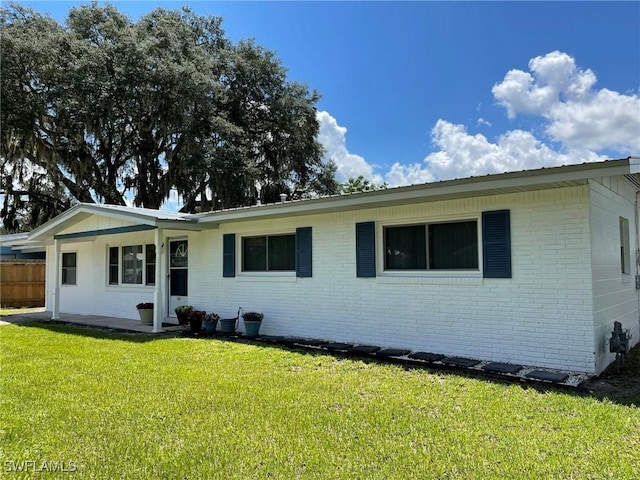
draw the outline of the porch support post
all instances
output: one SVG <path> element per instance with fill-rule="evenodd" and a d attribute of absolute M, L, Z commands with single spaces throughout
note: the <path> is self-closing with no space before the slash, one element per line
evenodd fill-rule
<path fill-rule="evenodd" d="M 162 332 L 162 320 L 164 317 L 164 301 L 162 292 L 165 283 L 162 273 L 163 269 L 162 260 L 164 258 L 163 249 L 163 231 L 160 227 L 155 230 L 155 237 L 154 241 L 155 245 L 155 277 L 154 300 L 154 309 L 153 328 L 152 332 L 157 333 Z"/>
<path fill-rule="evenodd" d="M 60 267 L 61 261 L 61 243 L 59 239 L 54 239 L 54 246 L 53 273 L 50 277 L 53 281 L 53 293 L 52 320 L 58 320 L 60 317 L 59 307 L 60 303 L 60 285 L 61 271 Z"/>

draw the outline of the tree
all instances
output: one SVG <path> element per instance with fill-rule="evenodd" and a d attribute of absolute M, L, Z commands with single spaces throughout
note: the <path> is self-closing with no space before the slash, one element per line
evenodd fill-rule
<path fill-rule="evenodd" d="M 356 178 L 351 177 L 345 182 L 341 186 L 340 193 L 346 194 L 357 193 L 369 191 L 379 190 L 388 188 L 388 184 L 386 182 L 382 184 L 378 184 L 372 183 L 362 175 L 361 175 Z"/>
<path fill-rule="evenodd" d="M 2 10 L 1 65 L 2 125 L 0 153 L 3 169 L 12 173 L 12 182 L 3 182 L 4 202 L 1 218 L 15 225 L 25 205 L 38 203 L 38 192 L 16 179 L 31 178 L 28 172 L 38 172 L 47 193 L 61 201 L 52 203 L 63 209 L 71 202 L 101 202 L 159 208 L 174 188 L 183 198 L 186 211 L 208 210 L 276 200 L 283 191 L 296 199 L 338 188 L 326 180 L 327 168 L 321 161 L 322 149 L 317 141 L 318 127 L 315 105 L 320 96 L 303 84 L 287 81 L 286 71 L 275 54 L 247 40 L 234 45 L 225 35 L 220 17 L 197 16 L 189 10 L 175 11 L 157 9 L 134 23 L 111 6 L 100 7 L 95 3 L 70 10 L 65 28 L 52 19 L 14 4 Z M 33 219 L 40 222 L 60 212 L 49 210 Z"/>

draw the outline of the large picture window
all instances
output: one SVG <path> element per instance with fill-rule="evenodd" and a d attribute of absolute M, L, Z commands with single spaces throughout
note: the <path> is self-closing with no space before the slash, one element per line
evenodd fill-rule
<path fill-rule="evenodd" d="M 111 285 L 155 285 L 155 274 L 156 256 L 154 244 L 146 244 L 148 245 L 118 246 L 108 248 L 108 284 Z"/>
<path fill-rule="evenodd" d="M 76 285 L 77 279 L 77 255 L 74 251 L 70 253 L 62 253 L 61 283 L 64 285 Z"/>
<path fill-rule="evenodd" d="M 271 271 L 295 271 L 295 234 L 248 237 L 242 238 L 242 270 L 248 272 Z"/>
<path fill-rule="evenodd" d="M 477 220 L 413 225 L 408 226 L 386 227 L 384 231 L 385 270 L 467 270 L 478 269 L 478 243 Z"/>

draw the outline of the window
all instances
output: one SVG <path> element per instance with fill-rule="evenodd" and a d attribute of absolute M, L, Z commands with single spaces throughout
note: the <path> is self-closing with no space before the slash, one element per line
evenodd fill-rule
<path fill-rule="evenodd" d="M 62 253 L 62 285 L 76 285 L 76 277 L 77 255 L 74 251 L 73 253 Z"/>
<path fill-rule="evenodd" d="M 443 223 L 424 224 L 394 227 L 385 227 L 384 232 L 385 270 L 461 270 L 478 269 L 478 247 L 477 220 Z"/>
<path fill-rule="evenodd" d="M 630 261 L 629 233 L 629 223 L 628 219 L 619 216 L 620 244 L 621 272 L 624 274 L 631 274 Z"/>
<path fill-rule="evenodd" d="M 118 285 L 119 281 L 119 247 L 110 247 L 108 255 L 109 269 L 109 285 Z"/>
<path fill-rule="evenodd" d="M 296 243 L 294 234 L 283 235 L 248 237 L 242 238 L 242 270 L 247 272 L 266 271 L 295 271 L 296 267 L 295 250 Z"/>
<path fill-rule="evenodd" d="M 147 244 L 145 247 L 145 253 L 146 277 L 145 284 L 148 285 L 155 285 L 155 278 L 156 256 L 156 250 L 154 244 Z"/>
<path fill-rule="evenodd" d="M 108 284 L 116 286 L 120 284 L 135 285 L 140 285 L 144 284 L 150 286 L 155 285 L 156 248 L 154 244 L 126 246 L 119 247 L 117 246 L 108 247 Z"/>

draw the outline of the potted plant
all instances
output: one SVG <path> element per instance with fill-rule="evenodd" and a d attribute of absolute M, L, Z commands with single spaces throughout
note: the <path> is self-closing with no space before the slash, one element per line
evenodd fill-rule
<path fill-rule="evenodd" d="M 241 307 L 238 310 L 237 316 L 233 318 L 220 318 L 220 329 L 221 333 L 225 333 L 228 334 L 233 333 L 237 330 L 238 320 L 240 315 Z"/>
<path fill-rule="evenodd" d="M 154 304 L 150 302 L 143 302 L 136 305 L 141 322 L 144 325 L 153 325 L 153 312 Z"/>
<path fill-rule="evenodd" d="M 189 324 L 192 332 L 200 332 L 206 315 L 206 311 L 196 310 L 192 310 L 189 315 Z"/>
<path fill-rule="evenodd" d="M 205 329 L 207 333 L 212 335 L 214 334 L 216 329 L 217 323 L 220 318 L 216 313 L 207 313 L 204 318 L 204 323 Z"/>
<path fill-rule="evenodd" d="M 260 312 L 256 312 L 250 311 L 242 314 L 243 319 L 245 327 L 246 336 L 250 338 L 254 338 L 258 336 L 260 327 L 264 316 L 264 314 Z"/>
<path fill-rule="evenodd" d="M 185 325 L 189 323 L 189 316 L 193 309 L 192 305 L 182 305 L 175 308 L 175 312 L 178 319 L 179 325 Z"/>

